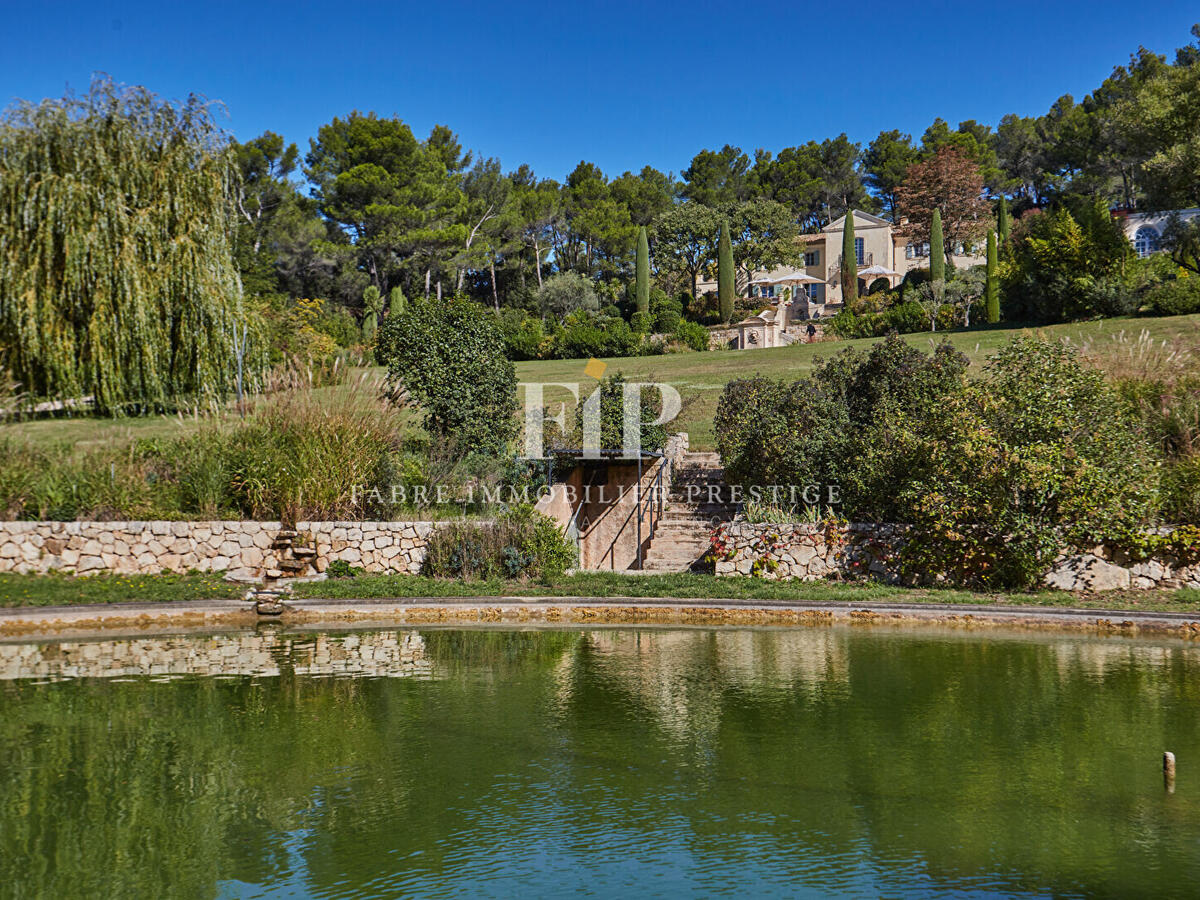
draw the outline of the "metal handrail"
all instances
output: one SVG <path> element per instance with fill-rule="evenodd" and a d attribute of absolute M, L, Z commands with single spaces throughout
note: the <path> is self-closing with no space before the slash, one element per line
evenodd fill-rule
<path fill-rule="evenodd" d="M 652 541 L 659 521 L 662 517 L 665 504 L 663 487 L 664 473 L 672 463 L 662 454 L 657 454 L 662 461 L 656 473 L 650 494 L 645 498 L 644 505 L 642 499 L 639 495 L 638 506 L 637 560 L 639 570 L 643 568 L 644 560 L 644 542 L 642 538 L 642 522 L 645 514 L 649 515 L 648 531 L 646 542 Z M 640 466 L 638 487 L 640 495 L 641 486 Z"/>

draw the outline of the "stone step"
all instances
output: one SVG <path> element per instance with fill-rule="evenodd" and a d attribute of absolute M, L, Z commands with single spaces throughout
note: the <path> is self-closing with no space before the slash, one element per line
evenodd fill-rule
<path fill-rule="evenodd" d="M 724 482 L 724 473 L 720 470 L 675 470 L 671 479 L 673 484 L 687 484 L 691 483 L 700 484 L 718 484 Z"/>
<path fill-rule="evenodd" d="M 677 554 L 696 553 L 707 551 L 712 543 L 708 541 L 674 541 L 662 542 L 656 537 L 647 551 L 660 555 L 665 554 Z"/>
<path fill-rule="evenodd" d="M 713 529 L 706 524 L 699 527 L 693 524 L 682 524 L 662 523 L 654 530 L 652 539 L 656 542 L 673 542 L 682 541 L 693 542 L 702 541 L 709 542 Z"/>
<path fill-rule="evenodd" d="M 668 503 L 663 514 L 686 514 L 692 516 L 699 516 L 710 517 L 714 515 L 727 515 L 732 516 L 737 510 L 736 505 L 719 503 L 688 503 L 681 500 Z"/>

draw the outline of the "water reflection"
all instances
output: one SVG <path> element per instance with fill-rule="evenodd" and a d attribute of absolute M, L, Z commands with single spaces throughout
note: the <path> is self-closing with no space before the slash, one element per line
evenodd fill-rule
<path fill-rule="evenodd" d="M 399 677 L 429 676 L 430 668 L 419 632 L 370 632 L 333 635 L 297 636 L 269 631 L 260 633 L 237 633 L 198 637 L 175 637 L 27 643 L 0 643 L 0 680 L 35 679 L 111 678 L 137 676 L 277 676 L 286 671 L 294 675 L 320 676 Z"/>
<path fill-rule="evenodd" d="M 0 645 L 4 668 L 25 666 L 0 687 L 0 893 L 22 896 L 368 896 L 563 893 L 936 895 L 940 893 L 1189 895 L 1200 877 L 1200 779 L 1186 777 L 1186 761 L 1200 756 L 1200 651 L 1187 644 L 827 628 L 787 630 L 404 631 L 317 635 L 266 634 L 174 639 Z M 1164 795 L 1157 760 L 1166 747 L 1181 755 L 1178 792 Z"/>

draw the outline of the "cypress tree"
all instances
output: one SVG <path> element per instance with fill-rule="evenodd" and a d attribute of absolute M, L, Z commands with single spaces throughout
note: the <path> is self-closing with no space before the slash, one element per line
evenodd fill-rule
<path fill-rule="evenodd" d="M 930 232 L 930 273 L 932 282 L 944 282 L 946 258 L 944 244 L 941 214 L 940 209 L 934 208 Z"/>
<path fill-rule="evenodd" d="M 107 79 L 96 79 L 85 96 L 18 104 L 0 120 L 0 343 L 13 376 L 33 398 L 74 399 L 91 396 L 96 410 L 111 414 L 134 413 L 220 399 L 240 385 L 239 373 L 254 387 L 267 362 L 262 318 L 245 308 L 230 239 L 238 178 L 234 153 L 201 99 L 173 105 L 140 88 L 119 88 Z"/>
<path fill-rule="evenodd" d="M 718 247 L 718 295 L 721 320 L 726 323 L 730 322 L 734 314 L 735 296 L 736 292 L 734 264 L 728 222 L 721 225 Z"/>
<path fill-rule="evenodd" d="M 381 293 L 376 286 L 370 285 L 363 292 L 364 314 L 362 325 L 362 334 L 364 343 L 370 344 L 374 338 L 378 323 L 378 318 L 383 306 Z"/>
<path fill-rule="evenodd" d="M 389 293 L 389 299 L 388 316 L 397 316 L 403 313 L 406 308 L 406 299 L 401 286 L 396 284 Z"/>
<path fill-rule="evenodd" d="M 853 213 L 853 209 L 848 209 L 844 221 L 840 277 L 843 296 L 843 304 L 847 306 L 857 299 L 857 260 Z"/>
<path fill-rule="evenodd" d="M 636 306 L 638 311 L 649 315 L 649 253 L 647 229 L 644 225 L 639 227 L 636 258 Z"/>
<path fill-rule="evenodd" d="M 997 229 L 998 233 L 998 242 L 1000 246 L 1007 246 L 1011 230 L 1011 219 L 1007 199 L 1004 195 L 1001 195 L 999 204 Z"/>
<path fill-rule="evenodd" d="M 991 324 L 998 323 L 1000 315 L 998 273 L 997 275 L 997 235 L 995 231 L 989 231 L 987 241 L 986 272 L 986 281 L 985 292 L 987 321 Z"/>

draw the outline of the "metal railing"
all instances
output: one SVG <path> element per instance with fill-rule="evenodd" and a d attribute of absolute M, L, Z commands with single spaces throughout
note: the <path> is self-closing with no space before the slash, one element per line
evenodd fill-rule
<path fill-rule="evenodd" d="M 859 259 L 856 255 L 856 267 L 861 268 L 868 267 L 874 264 L 873 257 L 873 252 L 865 251 Z M 830 277 L 840 273 L 842 261 L 844 256 L 839 254 L 834 263 L 830 266 L 829 271 Z"/>
<path fill-rule="evenodd" d="M 641 462 L 639 458 L 637 525 L 637 568 L 642 570 L 644 561 L 644 545 L 653 539 L 658 523 L 662 516 L 665 504 L 663 486 L 664 474 L 671 462 L 662 454 L 655 454 L 661 461 L 656 473 L 651 490 L 643 502 L 641 495 Z M 649 519 L 646 537 L 643 541 L 642 532 L 643 519 L 646 515 Z"/>
<path fill-rule="evenodd" d="M 661 451 L 642 451 L 637 459 L 636 503 L 621 523 L 609 545 L 599 557 L 596 564 L 602 564 L 607 557 L 611 567 L 615 568 L 615 546 L 630 524 L 635 519 L 637 547 L 636 560 L 637 568 L 641 570 L 644 560 L 644 544 L 653 539 L 665 507 L 665 493 L 664 486 L 671 472 L 671 460 Z M 604 469 L 596 469 L 584 487 L 579 503 L 565 529 L 567 536 L 575 541 L 580 553 L 580 561 L 582 565 L 583 541 L 586 533 L 595 523 L 584 518 L 581 525 L 580 518 L 590 496 L 590 488 L 595 487 Z M 647 492 L 642 491 L 643 463 L 647 458 L 661 462 L 655 474 L 651 489 Z M 619 458 L 623 451 L 601 450 L 601 455 Z M 553 484 L 553 466 L 548 468 L 548 481 Z M 607 515 L 607 511 L 596 520 Z"/>

